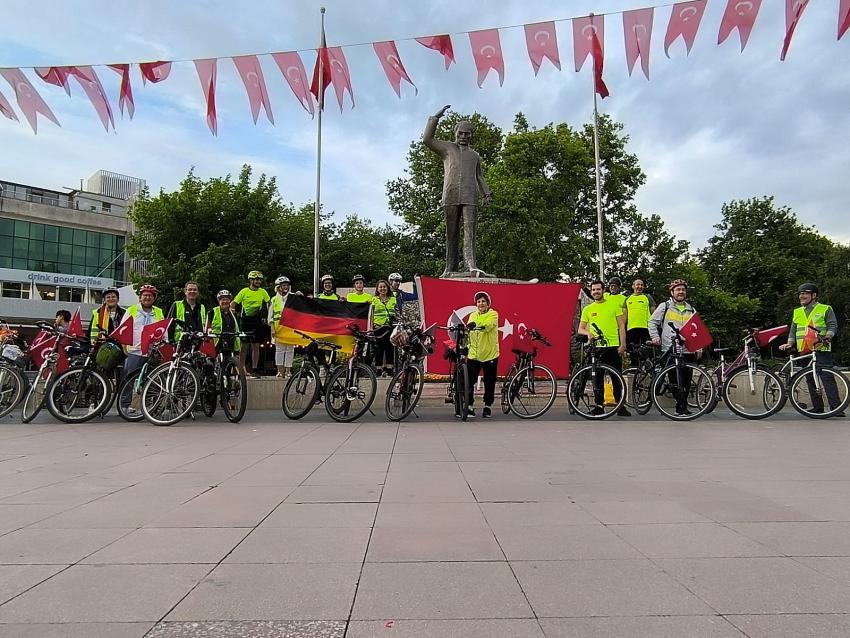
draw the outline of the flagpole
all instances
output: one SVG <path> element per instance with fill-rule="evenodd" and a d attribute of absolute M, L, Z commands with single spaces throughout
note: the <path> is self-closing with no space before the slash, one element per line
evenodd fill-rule
<path fill-rule="evenodd" d="M 322 120 L 324 101 L 324 74 L 323 70 L 324 54 L 323 50 L 326 46 L 324 25 L 325 7 L 321 7 L 321 32 L 320 47 L 318 53 L 318 111 L 317 134 L 316 193 L 314 215 L 314 239 L 313 290 L 315 295 L 320 294 L 319 281 L 319 275 L 320 261 L 319 257 L 320 245 L 320 209 L 321 187 L 321 159 L 322 137 Z"/>
<path fill-rule="evenodd" d="M 596 82 L 596 70 L 594 66 L 594 73 L 592 77 L 594 128 L 594 148 L 595 164 L 596 194 L 598 245 L 599 279 L 605 281 L 603 229 L 603 219 L 601 191 L 600 150 L 598 130 L 598 116 Z M 593 19 L 593 14 L 591 13 L 589 18 Z M 596 64 L 595 58 L 594 65 Z"/>

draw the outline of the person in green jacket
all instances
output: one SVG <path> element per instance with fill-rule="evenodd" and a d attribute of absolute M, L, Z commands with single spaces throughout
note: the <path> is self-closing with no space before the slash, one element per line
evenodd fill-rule
<path fill-rule="evenodd" d="M 391 334 L 396 312 L 397 298 L 392 296 L 389 282 L 385 280 L 379 280 L 376 286 L 375 293 L 371 300 L 372 306 L 372 326 L 379 335 L 376 343 L 375 360 L 375 369 L 384 377 L 391 377 L 393 373 L 394 355 L 394 347 L 390 341 Z"/>
<path fill-rule="evenodd" d="M 246 368 L 246 374 L 258 379 L 263 366 L 260 350 L 260 343 L 265 340 L 267 309 L 270 298 L 266 290 L 261 287 L 263 280 L 263 273 L 257 270 L 252 270 L 248 275 L 249 285 L 239 291 L 232 302 L 240 321 L 242 331 L 251 336 L 250 345 L 253 369 Z M 249 349 L 240 350 L 240 364 L 245 368 Z"/>
<path fill-rule="evenodd" d="M 365 279 L 362 275 L 358 274 L 353 277 L 352 283 L 354 287 L 354 291 L 347 294 L 346 300 L 350 302 L 363 302 L 370 303 L 372 300 L 372 295 L 364 290 L 365 286 Z"/>
<path fill-rule="evenodd" d="M 491 407 L 494 401 L 499 353 L 499 334 L 498 330 L 499 318 L 498 312 L 491 308 L 491 299 L 488 293 L 481 291 L 475 294 L 474 300 L 477 310 L 471 313 L 467 321 L 470 327 L 473 323 L 475 329 L 471 331 L 469 338 L 469 350 L 467 363 L 468 373 L 468 388 L 469 400 L 468 417 L 475 417 L 474 402 L 474 386 L 481 371 L 483 370 L 484 384 L 484 407 L 482 413 L 482 418 L 490 418 L 492 414 Z"/>

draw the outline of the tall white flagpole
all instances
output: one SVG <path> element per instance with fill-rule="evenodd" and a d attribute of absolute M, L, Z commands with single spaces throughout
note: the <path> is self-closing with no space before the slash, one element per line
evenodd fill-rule
<path fill-rule="evenodd" d="M 313 268 L 314 272 L 313 287 L 314 295 L 318 295 L 321 291 L 319 287 L 320 251 L 320 208 L 321 186 L 321 159 L 322 137 L 322 119 L 324 103 L 324 72 L 323 68 L 324 58 L 324 50 L 326 46 L 324 24 L 325 7 L 321 7 L 321 35 L 317 66 L 318 70 L 318 110 L 317 143 L 316 186 L 316 193 L 314 213 L 314 259 Z"/>
<path fill-rule="evenodd" d="M 594 149 L 595 163 L 596 195 L 597 215 L 599 279 L 605 281 L 603 227 L 602 196 L 601 191 L 600 148 L 598 130 L 598 115 L 596 85 L 596 60 L 594 56 L 594 62 L 592 79 L 593 101 L 594 129 Z M 591 13 L 589 18 L 593 19 L 593 14 Z"/>

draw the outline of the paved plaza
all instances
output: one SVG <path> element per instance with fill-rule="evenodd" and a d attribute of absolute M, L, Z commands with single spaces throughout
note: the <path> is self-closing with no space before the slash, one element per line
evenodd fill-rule
<path fill-rule="evenodd" d="M 77 426 L 57 424 L 46 413 L 28 426 L 7 418 L 0 423 L 0 636 L 20 638 L 323 637 L 556 638 L 845 638 L 850 635 L 850 436 L 847 419 L 803 421 L 790 412 L 765 422 L 747 422 L 722 413 L 691 423 L 673 423 L 650 416 L 594 423 L 578 420 L 558 406 L 542 421 L 523 422 L 502 416 L 463 423 L 448 419 L 448 408 L 425 408 L 417 418 L 397 426 L 376 416 L 356 425 L 327 422 L 321 410 L 298 422 L 286 422 L 279 411 L 252 411 L 241 424 L 231 425 L 220 415 L 167 428 L 109 420 Z"/>

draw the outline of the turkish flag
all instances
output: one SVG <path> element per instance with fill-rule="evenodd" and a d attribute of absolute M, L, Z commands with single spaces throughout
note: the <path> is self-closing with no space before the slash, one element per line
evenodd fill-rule
<path fill-rule="evenodd" d="M 803 355 L 812 353 L 815 349 L 819 341 L 819 332 L 811 325 L 809 325 L 803 340 L 803 344 L 799 354 Z"/>
<path fill-rule="evenodd" d="M 850 27 L 850 0 L 841 0 L 839 10 L 838 34 L 837 38 L 840 40 Z"/>
<path fill-rule="evenodd" d="M 158 61 L 156 62 L 140 63 L 139 65 L 144 85 L 148 80 L 152 83 L 157 83 L 163 81 L 169 76 L 172 62 L 162 61 Z"/>
<path fill-rule="evenodd" d="M 604 59 L 604 55 L 602 45 L 599 38 L 595 32 L 592 35 L 592 52 L 594 63 L 594 72 L 595 92 L 600 95 L 603 100 L 610 95 L 609 91 L 603 79 Z"/>
<path fill-rule="evenodd" d="M 550 367 L 558 377 L 565 378 L 569 371 L 570 337 L 581 284 L 505 284 L 420 277 L 417 281 L 425 326 L 435 323 L 441 326 L 449 325 L 453 313 L 465 322 L 475 309 L 474 294 L 483 290 L 491 296 L 493 309 L 499 313 L 499 334 L 500 352 L 498 374 L 506 374 L 514 358 L 510 350 L 514 342 L 514 335 L 535 328 L 551 342 L 553 347 L 539 348 L 537 361 Z M 448 363 L 439 351 L 427 359 L 427 371 L 438 374 L 448 374 Z M 442 331 L 443 337 L 437 336 L 438 343 L 451 336 Z"/>
<path fill-rule="evenodd" d="M 445 68 L 448 69 L 451 64 L 455 62 L 452 42 L 450 35 L 440 35 L 436 36 L 414 38 L 418 43 L 425 47 L 436 51 L 440 53 L 444 56 Z"/>
<path fill-rule="evenodd" d="M 324 109 L 324 95 L 327 88 L 332 82 L 331 65 L 327 47 L 325 46 L 324 33 L 322 34 L 322 46 L 317 51 L 317 56 L 310 88 L 311 92 L 315 97 L 318 103 L 320 109 Z"/>
<path fill-rule="evenodd" d="M 693 0 L 686 2 L 681 2 L 673 5 L 670 19 L 665 37 L 664 45 L 665 53 L 669 59 L 669 47 L 677 38 L 682 37 L 686 45 L 687 53 L 690 53 L 706 7 L 706 0 Z"/>
<path fill-rule="evenodd" d="M 572 18 L 575 67 L 576 72 L 580 71 L 585 61 L 589 55 L 593 55 L 593 34 L 597 35 L 599 41 L 602 46 L 603 54 L 604 52 L 604 16 L 597 15 Z"/>
<path fill-rule="evenodd" d="M 18 121 L 18 118 L 7 99 L 0 92 L 0 112 L 6 117 L 11 120 Z"/>
<path fill-rule="evenodd" d="M 487 30 L 468 32 L 473 55 L 473 59 L 478 72 L 477 82 L 480 89 L 486 77 L 491 69 L 496 71 L 499 77 L 500 87 L 503 83 L 504 77 L 504 61 L 502 53 L 498 29 L 491 29 Z"/>
<path fill-rule="evenodd" d="M 641 66 L 647 80 L 649 79 L 649 68 L 654 11 L 653 7 L 623 12 L 623 19 L 625 50 L 629 73 L 631 76 L 635 63 L 639 57 L 641 61 Z"/>
<path fill-rule="evenodd" d="M 296 98 L 305 110 L 311 114 L 311 116 L 315 114 L 314 105 L 314 101 L 310 91 L 305 68 L 302 60 L 300 56 L 297 52 L 287 52 L 283 53 L 273 53 L 272 57 L 283 75 Z"/>
<path fill-rule="evenodd" d="M 28 352 L 35 367 L 40 367 L 53 348 L 58 338 L 49 331 L 41 330 L 29 345 Z"/>
<path fill-rule="evenodd" d="M 84 335 L 84 332 L 82 326 L 79 307 L 74 313 L 71 320 L 66 334 L 70 337 L 80 337 Z"/>
<path fill-rule="evenodd" d="M 718 35 L 718 45 L 725 41 L 734 29 L 738 29 L 741 45 L 741 51 L 743 51 L 747 43 L 761 5 L 761 0 L 728 0 L 728 2 L 721 23 Z"/>
<path fill-rule="evenodd" d="M 83 89 L 92 104 L 107 133 L 111 124 L 113 130 L 115 129 L 113 113 L 102 85 L 94 69 L 90 66 L 80 66 L 78 67 L 71 67 L 70 73 L 77 81 Z"/>
<path fill-rule="evenodd" d="M 217 72 L 217 59 L 201 59 L 194 62 L 207 106 L 207 123 L 212 133 L 217 136 L 217 119 L 215 99 Z"/>
<path fill-rule="evenodd" d="M 405 80 L 413 86 L 418 95 L 418 90 L 405 69 L 400 59 L 398 50 L 394 41 L 373 42 L 373 47 L 389 82 L 399 98 L 401 97 L 401 79 Z"/>
<path fill-rule="evenodd" d="M 125 106 L 131 120 L 133 118 L 135 109 L 134 105 L 134 101 L 130 79 L 130 64 L 116 64 L 108 67 L 121 75 L 121 81 L 119 93 L 119 108 L 123 117 Z"/>
<path fill-rule="evenodd" d="M 329 47 L 327 51 L 330 67 L 332 82 L 339 105 L 342 113 L 344 94 L 347 90 L 352 103 L 352 108 L 355 106 L 354 101 L 349 68 L 342 47 Z"/>
<path fill-rule="evenodd" d="M 524 28 L 528 53 L 536 76 L 544 58 L 548 59 L 559 71 L 561 67 L 555 22 L 540 22 L 542 23 L 526 24 Z"/>
<path fill-rule="evenodd" d="M 168 337 L 168 329 L 171 323 L 171 318 L 166 318 L 159 321 L 144 326 L 141 333 L 140 350 L 142 356 L 147 356 L 151 342 L 165 341 Z"/>
<path fill-rule="evenodd" d="M 694 313 L 690 318 L 683 326 L 680 331 L 685 343 L 685 346 L 689 352 L 695 352 L 708 346 L 713 342 L 713 338 L 698 313 Z"/>
<path fill-rule="evenodd" d="M 514 312 L 512 319 L 514 327 L 514 332 L 511 346 L 511 350 L 520 352 L 529 353 L 533 351 L 535 345 L 530 336 L 529 331 L 526 325 L 520 321 L 519 317 Z"/>
<path fill-rule="evenodd" d="M 15 92 L 17 103 L 34 132 L 37 134 L 37 115 L 41 114 L 57 125 L 61 126 L 52 111 L 19 68 L 0 68 L 0 75 L 8 82 Z"/>
<path fill-rule="evenodd" d="M 121 322 L 113 331 L 109 336 L 113 340 L 120 344 L 128 347 L 133 345 L 134 337 L 134 329 L 133 318 L 130 314 L 125 312 Z"/>
<path fill-rule="evenodd" d="M 198 351 L 210 358 L 215 358 L 217 354 L 215 346 L 211 339 L 204 339 L 201 343 Z"/>
<path fill-rule="evenodd" d="M 786 0 L 786 7 L 785 11 L 786 21 L 786 32 L 781 53 L 780 60 L 784 61 L 791 43 L 792 38 L 803 12 L 809 3 L 809 0 Z"/>
<path fill-rule="evenodd" d="M 159 347 L 159 352 L 161 356 L 163 363 L 169 362 L 173 359 L 175 351 L 174 345 L 167 343 L 161 343 Z"/>
<path fill-rule="evenodd" d="M 256 124 L 261 106 L 263 108 L 270 123 L 274 124 L 274 121 L 264 77 L 258 58 L 254 55 L 232 57 L 232 59 L 245 87 L 248 96 L 254 122 Z"/>
<path fill-rule="evenodd" d="M 71 94 L 70 86 L 68 80 L 69 75 L 73 67 L 35 67 L 35 72 L 42 80 L 49 84 L 63 88 L 69 97 Z"/>

